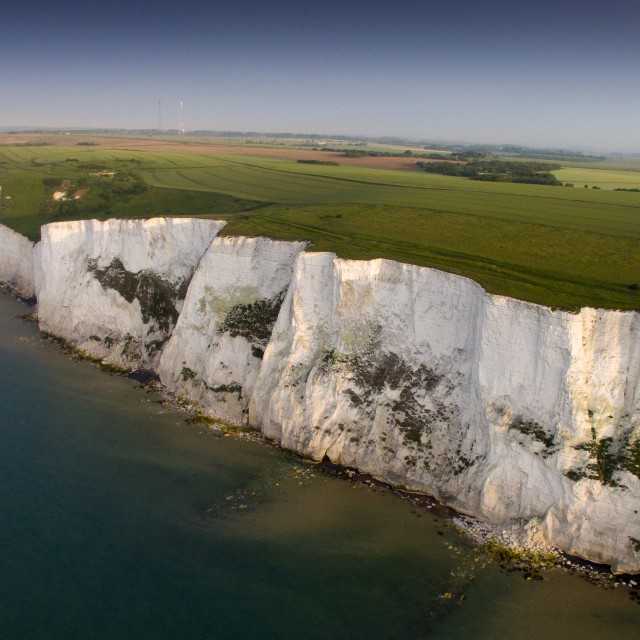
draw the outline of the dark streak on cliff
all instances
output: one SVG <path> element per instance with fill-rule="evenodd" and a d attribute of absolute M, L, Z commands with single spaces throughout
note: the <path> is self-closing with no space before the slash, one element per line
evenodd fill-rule
<path fill-rule="evenodd" d="M 137 299 L 140 305 L 143 321 L 147 323 L 154 319 L 159 329 L 165 332 L 171 331 L 178 318 L 178 311 L 175 306 L 177 301 L 184 298 L 188 284 L 188 280 L 184 280 L 177 284 L 172 283 L 151 271 L 147 270 L 132 272 L 126 270 L 123 264 L 117 257 L 105 268 L 99 268 L 96 260 L 88 260 L 88 269 L 104 289 L 111 289 L 117 291 L 127 302 L 131 303 Z"/>

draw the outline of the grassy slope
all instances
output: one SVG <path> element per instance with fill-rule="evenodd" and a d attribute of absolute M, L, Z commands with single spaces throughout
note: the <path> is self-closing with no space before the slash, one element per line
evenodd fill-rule
<path fill-rule="evenodd" d="M 112 207 L 111 215 L 208 214 L 230 220 L 226 233 L 310 240 L 314 249 L 336 251 L 339 255 L 352 258 L 384 257 L 443 269 L 471 277 L 491 291 L 557 307 L 572 308 L 587 305 L 640 310 L 640 292 L 630 286 L 640 282 L 640 194 L 477 182 L 417 172 L 388 171 L 351 167 L 310 166 L 286 161 L 242 157 L 224 158 L 198 155 L 52 147 L 32 148 L 0 147 L 0 184 L 16 196 L 9 209 L 0 212 L 0 221 L 33 236 L 37 225 L 48 220 L 41 210 L 46 198 L 42 185 L 43 174 L 70 178 L 83 162 L 133 168 L 153 187 L 148 192 Z M 66 162 L 71 156 L 80 162 Z"/>

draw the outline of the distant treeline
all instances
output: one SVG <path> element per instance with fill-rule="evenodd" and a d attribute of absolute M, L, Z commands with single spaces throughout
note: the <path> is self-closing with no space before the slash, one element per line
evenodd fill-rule
<path fill-rule="evenodd" d="M 297 162 L 304 164 L 322 165 L 329 166 L 339 166 L 339 163 L 334 161 L 330 161 L 311 159 L 298 159 Z"/>
<path fill-rule="evenodd" d="M 480 156 L 483 154 L 472 154 L 462 153 L 458 154 L 440 153 L 430 153 L 416 152 L 411 150 L 399 151 L 390 151 L 372 150 L 363 148 L 353 149 L 355 148 L 346 149 L 339 147 L 333 147 L 323 146 L 321 147 L 314 147 L 313 150 L 318 151 L 337 153 L 345 157 L 351 158 L 374 157 L 401 157 L 427 159 L 439 159 L 437 160 L 450 159 L 454 160 L 461 159 L 467 159 L 473 156 Z"/>
<path fill-rule="evenodd" d="M 442 162 L 420 162 L 416 163 L 424 172 L 468 178 L 476 180 L 535 184 L 559 186 L 563 184 L 549 171 L 560 169 L 561 165 L 537 162 L 515 162 L 489 159 L 478 159 L 464 163 Z"/>

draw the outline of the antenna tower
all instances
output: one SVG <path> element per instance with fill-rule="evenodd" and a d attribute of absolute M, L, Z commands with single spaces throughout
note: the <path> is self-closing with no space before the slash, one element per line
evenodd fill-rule
<path fill-rule="evenodd" d="M 179 100 L 179 130 L 180 134 L 184 135 L 185 133 L 184 110 L 184 104 L 183 100 Z"/>

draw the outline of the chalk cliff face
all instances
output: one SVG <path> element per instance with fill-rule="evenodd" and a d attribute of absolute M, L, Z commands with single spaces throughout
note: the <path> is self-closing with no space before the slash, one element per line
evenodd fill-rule
<path fill-rule="evenodd" d="M 34 294 L 33 259 L 32 255 L 33 243 L 25 237 L 5 226 L 0 224 L 0 283 L 7 286 L 21 297 L 28 299 L 32 298 Z"/>
<path fill-rule="evenodd" d="M 91 220 L 50 224 L 42 227 L 42 239 L 35 254 L 37 279 L 38 316 L 41 329 L 64 339 L 80 350 L 111 365 L 127 369 L 154 368 L 178 318 L 191 277 L 203 254 L 224 223 L 206 220 L 183 218 L 157 218 L 146 220 L 110 220 L 103 222 Z"/>
<path fill-rule="evenodd" d="M 200 406 L 202 412 L 229 422 L 253 425 L 284 446 L 312 458 L 352 466 L 394 484 L 430 493 L 458 510 L 502 526 L 528 526 L 561 549 L 589 560 L 611 564 L 617 571 L 640 572 L 640 313 L 588 309 L 572 314 L 486 293 L 480 286 L 463 277 L 386 260 L 348 261 L 329 253 L 304 253 L 303 243 L 241 238 L 215 238 L 223 223 L 202 219 L 163 219 L 66 222 L 46 225 L 38 246 L 0 226 L 0 279 L 28 298 L 36 290 L 40 326 L 92 356 L 122 368 L 155 368 L 168 389 Z"/>
<path fill-rule="evenodd" d="M 170 390 L 197 403 L 205 413 L 235 424 L 246 424 L 248 404 L 271 332 L 290 282 L 295 258 L 304 247 L 304 243 L 275 241 L 264 238 L 217 238 L 202 259 L 190 285 L 184 307 L 171 338 L 163 352 L 159 369 L 161 380 Z"/>
<path fill-rule="evenodd" d="M 586 309 L 575 315 L 485 293 L 481 287 L 462 277 L 385 260 L 346 261 L 327 253 L 304 253 L 298 258 L 291 286 L 267 348 L 250 403 L 250 421 L 286 447 L 318 460 L 327 455 L 333 462 L 355 467 L 396 484 L 429 492 L 455 508 L 499 524 L 537 520 L 548 540 L 569 552 L 616 566 L 619 571 L 640 571 L 640 314 Z"/>

